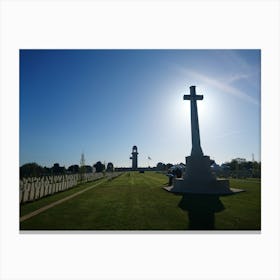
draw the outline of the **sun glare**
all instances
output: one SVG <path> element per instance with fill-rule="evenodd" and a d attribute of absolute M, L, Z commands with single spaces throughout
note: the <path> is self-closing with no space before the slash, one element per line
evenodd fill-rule
<path fill-rule="evenodd" d="M 197 87 L 197 95 L 203 95 L 203 100 L 198 100 L 197 103 L 198 114 L 199 124 L 202 132 L 210 137 L 212 136 L 209 135 L 214 127 L 220 126 L 223 121 L 222 114 L 223 107 L 215 92 L 210 91 L 204 92 L 203 88 Z M 177 133 L 180 131 L 184 134 L 186 133 L 190 133 L 191 117 L 190 100 L 183 100 L 183 95 L 188 93 L 181 92 L 183 94 L 178 94 L 175 99 L 173 95 L 169 100 L 169 112 L 168 114 L 169 118 L 169 122 L 172 123 L 173 129 L 176 129 Z"/>
<path fill-rule="evenodd" d="M 179 97 L 174 102 L 174 115 L 177 120 L 183 120 L 185 121 L 190 118 L 190 101 L 186 100 L 183 100 L 183 95 Z M 212 103 L 210 107 L 208 102 L 205 99 L 197 101 L 197 106 L 198 110 L 199 120 L 206 119 L 209 114 L 213 113 L 213 105 Z"/>

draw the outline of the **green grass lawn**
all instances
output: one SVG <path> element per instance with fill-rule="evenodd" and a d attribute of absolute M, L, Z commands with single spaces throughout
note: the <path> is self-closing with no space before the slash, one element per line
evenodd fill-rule
<path fill-rule="evenodd" d="M 169 193 L 161 188 L 167 183 L 167 177 L 161 174 L 153 172 L 146 172 L 142 174 L 137 172 L 128 172 L 115 179 L 110 181 L 105 181 L 100 185 L 31 218 L 20 223 L 20 229 L 25 230 L 186 230 L 189 226 L 188 212 L 181 209 L 178 205 L 182 198 L 182 196 Z M 260 204 L 260 180 L 231 180 L 231 187 L 241 188 L 247 191 L 236 195 L 221 197 L 220 199 L 226 209 L 215 214 L 215 229 L 220 230 L 260 230 L 261 217 Z M 64 192 L 30 203 L 21 206 L 21 216 L 33 211 L 96 183 L 96 182 L 78 186 L 68 191 Z"/>

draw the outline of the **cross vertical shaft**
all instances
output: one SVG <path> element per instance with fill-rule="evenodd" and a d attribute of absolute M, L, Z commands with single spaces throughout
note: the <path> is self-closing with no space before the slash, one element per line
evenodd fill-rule
<path fill-rule="evenodd" d="M 203 99 L 203 95 L 196 95 L 196 91 L 195 86 L 191 86 L 190 89 L 190 95 L 184 95 L 184 100 L 190 100 L 191 102 L 191 121 L 192 141 L 192 147 L 191 156 L 203 156 L 203 154 L 200 143 L 200 138 L 199 127 L 198 118 L 197 105 L 196 101 L 198 100 L 202 100 Z"/>

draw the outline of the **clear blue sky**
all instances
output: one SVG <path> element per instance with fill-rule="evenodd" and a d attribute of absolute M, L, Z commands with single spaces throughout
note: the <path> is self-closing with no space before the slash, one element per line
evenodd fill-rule
<path fill-rule="evenodd" d="M 98 161 L 113 162 L 114 166 L 131 166 L 130 153 L 135 144 L 138 148 L 140 166 L 155 165 L 160 162 L 177 164 L 185 161 L 185 157 L 191 153 L 190 101 L 183 101 L 183 94 L 189 94 L 189 86 L 196 85 L 197 94 L 204 94 L 204 100 L 198 102 L 201 145 L 204 153 L 220 164 L 237 157 L 245 158 L 251 161 L 253 152 L 256 161 L 260 161 L 260 66 L 261 54 L 259 50 L 20 50 L 20 164 L 35 162 L 43 166 L 52 166 L 55 162 L 66 167 L 72 164 L 79 164 L 82 152 L 85 156 L 86 164 L 91 165 Z M 148 163 L 148 155 L 152 159 Z"/>

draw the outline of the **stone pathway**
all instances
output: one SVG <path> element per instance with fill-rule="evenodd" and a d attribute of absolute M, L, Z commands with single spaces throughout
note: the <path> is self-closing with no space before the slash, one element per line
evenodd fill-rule
<path fill-rule="evenodd" d="M 68 200 L 81 194 L 105 182 L 103 181 L 100 182 L 83 190 L 73 194 L 64 198 L 59 200 L 52 203 L 27 214 L 21 217 L 20 218 L 20 222 L 22 222 L 45 211 Z"/>

